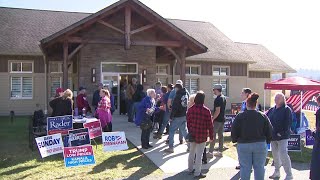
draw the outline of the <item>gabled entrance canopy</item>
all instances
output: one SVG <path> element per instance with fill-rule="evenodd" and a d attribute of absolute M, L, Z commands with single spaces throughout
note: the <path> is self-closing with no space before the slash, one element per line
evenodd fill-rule
<path fill-rule="evenodd" d="M 203 53 L 207 51 L 207 47 L 202 44 L 171 23 L 137 0 L 120 0 L 104 9 L 81 20 L 68 27 L 65 28 L 40 41 L 41 48 L 45 55 L 49 57 L 59 53 L 61 60 L 63 57 L 63 87 L 66 88 L 67 84 L 68 75 L 67 71 L 68 67 L 68 62 L 81 48 L 87 44 L 108 44 L 123 45 L 126 50 L 129 50 L 131 46 L 153 46 L 157 47 L 157 57 L 167 56 L 169 54 L 177 60 L 181 68 L 180 77 L 184 82 L 185 78 L 185 57 Z M 119 34 L 119 36 L 109 38 L 101 37 L 86 37 L 84 32 L 98 24 L 110 29 Z M 152 31 L 155 35 L 156 38 L 150 39 L 146 39 L 136 38 L 136 36 L 147 31 Z M 114 22 L 115 17 L 121 15 L 123 23 Z"/>

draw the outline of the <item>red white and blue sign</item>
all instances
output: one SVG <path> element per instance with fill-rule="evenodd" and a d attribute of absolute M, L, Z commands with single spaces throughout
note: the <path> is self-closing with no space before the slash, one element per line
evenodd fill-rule
<path fill-rule="evenodd" d="M 86 145 L 91 143 L 90 141 L 89 132 L 88 128 L 82 128 L 80 129 L 70 130 L 69 132 L 68 139 L 69 143 L 68 144 L 72 146 L 79 146 Z"/>
<path fill-rule="evenodd" d="M 102 136 L 102 132 L 101 125 L 100 121 L 93 121 L 91 122 L 85 123 L 83 124 L 84 128 L 88 128 L 89 132 L 90 139 L 94 139 L 94 138 Z"/>
<path fill-rule="evenodd" d="M 310 130 L 306 130 L 306 146 L 310 146 L 314 145 L 315 141 L 315 139 L 313 135 L 312 136 L 312 131 Z"/>
<path fill-rule="evenodd" d="M 95 160 L 92 146 L 90 145 L 84 145 L 86 146 L 70 147 L 65 147 L 64 150 L 64 156 L 65 166 L 68 167 L 85 166 L 89 165 L 93 165 L 95 164 Z"/>
<path fill-rule="evenodd" d="M 301 151 L 301 136 L 298 134 L 291 134 L 289 139 L 288 142 L 288 151 Z"/>
<path fill-rule="evenodd" d="M 231 130 L 232 124 L 236 116 L 236 115 L 231 114 L 227 114 L 226 116 L 225 114 L 225 120 L 226 118 L 224 125 L 224 132 L 231 132 Z"/>
<path fill-rule="evenodd" d="M 72 119 L 73 119 L 72 115 L 68 115 L 66 116 L 48 117 L 47 120 L 47 134 L 49 135 L 61 133 L 63 135 L 67 135 L 69 130 L 72 130 L 73 128 L 73 124 Z"/>
<path fill-rule="evenodd" d="M 126 137 L 124 132 L 103 132 L 102 134 L 103 150 L 106 151 L 112 151 L 127 150 L 128 148 Z"/>

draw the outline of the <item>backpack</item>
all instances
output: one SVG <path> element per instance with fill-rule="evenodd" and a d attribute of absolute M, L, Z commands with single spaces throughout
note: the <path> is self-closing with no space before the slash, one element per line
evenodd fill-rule
<path fill-rule="evenodd" d="M 186 107 L 188 106 L 189 101 L 189 97 L 187 93 L 181 97 L 181 106 L 185 108 Z"/>

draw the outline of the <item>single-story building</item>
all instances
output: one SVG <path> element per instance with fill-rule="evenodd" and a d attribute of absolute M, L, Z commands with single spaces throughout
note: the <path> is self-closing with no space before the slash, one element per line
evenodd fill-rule
<path fill-rule="evenodd" d="M 130 81 L 132 77 L 136 77 L 146 88 L 151 87 L 159 80 L 164 84 L 172 83 L 181 78 L 191 93 L 202 90 L 207 94 L 206 103 L 209 107 L 213 108 L 212 86 L 218 82 L 224 86 L 223 92 L 228 98 L 228 109 L 230 109 L 230 103 L 240 103 L 240 93 L 243 87 L 249 87 L 263 95 L 263 83 L 271 80 L 271 73 L 290 73 L 296 71 L 263 46 L 257 44 L 235 43 L 209 22 L 193 21 L 164 18 L 137 0 L 121 0 L 93 14 L 85 13 L 10 8 L 0 7 L 0 80 L 2 87 L 0 91 L 0 115 L 8 115 L 11 110 L 20 115 L 31 114 L 39 106 L 43 109 L 48 110 L 48 102 L 54 96 L 56 87 L 70 88 L 75 91 L 81 86 L 86 86 L 90 100 L 97 83 L 101 82 L 109 85 L 114 95 L 119 97 L 121 84 L 125 79 Z M 270 106 L 270 93 L 267 93 L 266 106 Z M 259 102 L 263 103 L 263 99 Z"/>

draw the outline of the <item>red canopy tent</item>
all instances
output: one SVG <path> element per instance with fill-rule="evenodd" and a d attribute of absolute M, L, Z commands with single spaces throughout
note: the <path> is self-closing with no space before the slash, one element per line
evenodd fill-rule
<path fill-rule="evenodd" d="M 290 78 L 286 78 L 278 80 L 277 80 L 270 82 L 264 84 L 264 89 L 267 90 L 267 89 L 272 90 L 299 90 L 300 92 L 300 112 L 302 109 L 302 105 L 303 91 L 314 91 L 315 93 L 319 91 L 320 91 L 320 82 L 318 81 L 313 80 L 301 77 L 288 77 Z M 265 92 L 264 94 L 264 102 L 265 100 Z M 300 117 L 300 121 L 302 118 L 302 117 Z M 265 105 L 264 103 L 264 107 L 265 109 Z M 300 113 L 301 115 L 302 116 L 302 113 Z"/>

